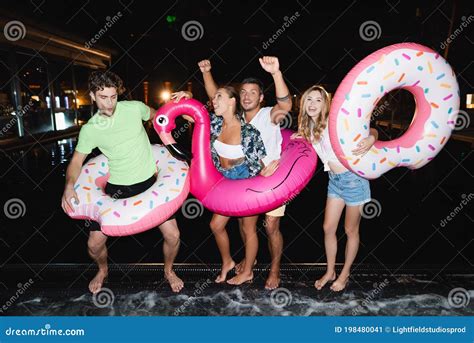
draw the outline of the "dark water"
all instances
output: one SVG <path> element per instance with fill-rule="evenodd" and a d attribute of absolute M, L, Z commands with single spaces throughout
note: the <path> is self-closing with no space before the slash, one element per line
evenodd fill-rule
<path fill-rule="evenodd" d="M 472 273 L 472 257 L 474 233 L 472 200 L 462 205 L 464 199 L 474 199 L 472 166 L 474 166 L 472 150 L 469 144 L 451 140 L 437 157 L 428 165 L 414 172 L 404 168 L 398 168 L 371 182 L 372 197 L 377 203 L 371 219 L 362 219 L 360 230 L 361 244 L 358 256 L 358 262 L 382 265 L 431 264 L 446 268 L 453 266 L 467 267 Z M 0 229 L 0 265 L 14 263 L 80 263 L 89 262 L 86 247 L 88 232 L 81 221 L 72 220 L 64 214 L 60 206 L 60 200 L 64 185 L 65 169 L 75 145 L 75 140 L 70 139 L 48 144 L 40 144 L 17 151 L 0 151 L 0 204 L 3 208 L 9 200 L 21 201 L 24 205 L 18 218 L 12 219 L 2 215 Z M 283 262 L 291 263 L 312 262 L 325 262 L 322 226 L 328 178 L 319 165 L 312 181 L 287 207 L 286 215 L 281 222 L 281 229 L 285 242 Z M 196 218 L 188 219 L 178 210 L 177 218 L 181 233 L 181 248 L 176 262 L 213 263 L 219 262 L 219 253 L 209 228 L 211 213 L 204 209 L 196 214 Z M 110 263 L 153 262 L 162 262 L 161 235 L 156 229 L 131 237 L 109 239 Z M 228 229 L 232 244 L 231 248 L 237 259 L 243 257 L 242 245 L 235 220 L 230 222 Z M 260 244 L 258 259 L 262 262 L 270 261 L 262 217 L 258 224 Z M 342 219 L 339 226 L 340 248 L 337 260 L 342 262 L 344 238 Z M 446 222 L 447 215 L 453 218 Z M 150 134 L 153 141 L 156 135 Z"/>
<path fill-rule="evenodd" d="M 213 282 L 217 269 L 212 272 L 202 266 L 177 270 L 185 282 L 185 287 L 180 294 L 173 294 L 166 283 L 161 278 L 162 270 L 152 267 L 146 272 L 124 266 L 122 271 L 113 271 L 104 289 L 94 297 L 86 291 L 87 277 L 76 279 L 83 269 L 78 266 L 58 269 L 54 272 L 43 272 L 41 280 L 37 279 L 13 304 L 3 297 L 0 300 L 10 305 L 4 315 L 19 315 L 60 316 L 64 315 L 85 316 L 97 315 L 112 316 L 243 316 L 340 316 L 381 315 L 386 316 L 411 315 L 444 316 L 474 315 L 474 286 L 473 275 L 451 274 L 436 275 L 432 272 L 404 273 L 393 275 L 376 272 L 357 273 L 352 275 L 347 290 L 341 293 L 335 293 L 326 288 L 318 292 L 312 285 L 323 269 L 294 265 L 284 269 L 282 287 L 270 292 L 262 288 L 267 269 L 261 273 L 257 266 L 257 277 L 253 283 L 237 287 L 226 285 L 217 285 Z M 129 277 L 123 278 L 126 270 Z M 360 268 L 369 270 L 368 265 Z M 74 285 L 68 288 L 74 278 Z"/>

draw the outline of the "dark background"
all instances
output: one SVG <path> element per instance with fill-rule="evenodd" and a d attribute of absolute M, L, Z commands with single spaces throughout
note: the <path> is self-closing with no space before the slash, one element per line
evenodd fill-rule
<path fill-rule="evenodd" d="M 346 73 L 361 59 L 378 49 L 391 44 L 411 41 L 426 45 L 442 53 L 441 45 L 447 38 L 452 18 L 453 31 L 458 28 L 463 20 L 473 14 L 473 6 L 471 1 L 388 1 L 343 1 L 321 2 L 310 0 L 300 0 L 283 3 L 275 1 L 161 1 L 157 3 L 135 0 L 105 1 L 48 1 L 44 0 L 16 1 L 2 1 L 3 11 L 21 19 L 24 23 L 42 27 L 67 38 L 86 43 L 103 28 L 108 19 L 121 12 L 123 16 L 92 46 L 113 52 L 111 69 L 123 76 L 135 99 L 143 96 L 138 86 L 144 79 L 157 87 L 165 81 L 171 81 L 175 89 L 183 89 L 190 80 L 198 93 L 202 80 L 196 64 L 200 60 L 209 57 L 214 64 L 214 73 L 219 82 L 237 82 L 249 75 L 260 77 L 267 84 L 269 95 L 273 92 L 269 77 L 260 67 L 257 58 L 263 55 L 275 55 L 279 57 L 290 91 L 300 93 L 313 83 L 323 83 L 333 92 Z M 462 93 L 470 92 L 473 72 L 472 59 L 472 25 L 468 25 L 449 48 L 449 62 L 457 73 Z M 201 38 L 194 41 L 186 41 L 181 33 L 182 25 L 191 20 L 199 21 L 203 29 Z M 375 21 L 381 26 L 380 37 L 371 41 L 362 40 L 358 29 L 365 21 Z M 264 45 L 289 18 L 297 12 L 300 16 L 265 50 Z M 175 16 L 175 22 L 169 23 L 166 16 Z"/>

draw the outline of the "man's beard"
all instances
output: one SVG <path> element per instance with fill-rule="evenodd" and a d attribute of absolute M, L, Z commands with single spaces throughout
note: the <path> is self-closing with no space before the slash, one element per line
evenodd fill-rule
<path fill-rule="evenodd" d="M 243 110 L 247 112 L 247 111 L 251 111 L 257 108 L 258 106 L 258 104 L 250 106 L 247 108 L 246 109 L 243 105 L 242 108 Z"/>

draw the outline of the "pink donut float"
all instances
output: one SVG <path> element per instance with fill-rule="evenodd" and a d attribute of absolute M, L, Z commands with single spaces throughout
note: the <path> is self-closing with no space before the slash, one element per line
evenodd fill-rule
<path fill-rule="evenodd" d="M 79 199 L 79 204 L 73 204 L 74 212 L 68 212 L 69 216 L 75 219 L 82 219 L 96 221 L 101 225 L 101 231 L 108 236 L 125 236 L 139 233 L 155 227 L 165 221 L 177 211 L 189 194 L 189 169 L 187 164 L 172 157 L 166 148 L 161 145 L 152 145 L 152 151 L 158 171 L 157 181 L 146 191 L 130 198 L 116 199 L 104 193 L 103 190 L 109 178 L 107 158 L 103 154 L 89 160 L 83 167 L 74 187 Z"/>
<path fill-rule="evenodd" d="M 283 137 L 282 150 L 279 168 L 272 176 L 268 177 L 257 176 L 249 179 L 236 180 L 226 179 L 215 167 L 212 161 L 210 142 L 210 118 L 205 106 L 196 100 L 190 99 L 178 103 L 170 102 L 159 109 L 153 121 L 155 129 L 166 146 L 176 155 L 184 156 L 176 145 L 171 133 L 175 126 L 175 117 L 184 114 L 191 116 L 195 122 L 192 140 L 192 156 L 190 170 L 191 177 L 190 186 L 190 192 L 207 208 L 213 212 L 228 216 L 248 216 L 267 212 L 276 208 L 295 197 L 310 180 L 316 168 L 317 157 L 311 145 L 302 139 L 290 140 L 291 130 L 282 130 Z"/>
<path fill-rule="evenodd" d="M 394 168 L 403 166 L 412 169 L 417 169 L 425 165 L 435 157 L 447 142 L 455 125 L 460 100 L 458 83 L 451 67 L 438 53 L 424 46 L 413 43 L 402 43 L 389 46 L 372 53 L 356 65 L 345 77 L 334 95 L 329 116 L 329 131 L 331 143 L 338 158 L 345 167 L 367 179 L 373 179 Z M 413 94 L 416 104 L 416 111 L 408 130 L 400 137 L 390 141 L 377 141 L 369 152 L 362 157 L 353 156 L 351 152 L 360 140 L 368 136 L 372 111 L 380 98 L 389 92 L 399 88 L 407 90 Z"/>

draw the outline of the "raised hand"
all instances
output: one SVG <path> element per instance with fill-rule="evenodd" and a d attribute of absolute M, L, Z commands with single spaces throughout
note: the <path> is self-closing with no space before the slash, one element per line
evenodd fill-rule
<path fill-rule="evenodd" d="M 182 98 L 188 99 L 192 98 L 192 93 L 191 93 L 187 91 L 178 91 L 180 92 L 175 92 L 171 94 L 170 100 L 174 100 L 175 103 L 179 102 Z"/>
<path fill-rule="evenodd" d="M 259 58 L 259 61 L 263 69 L 268 72 L 272 74 L 274 74 L 279 71 L 279 62 L 277 57 L 269 56 L 265 56 L 261 58 Z"/>
<path fill-rule="evenodd" d="M 205 73 L 210 72 L 211 68 L 211 62 L 208 60 L 203 60 L 199 62 L 198 65 L 202 73 Z"/>

